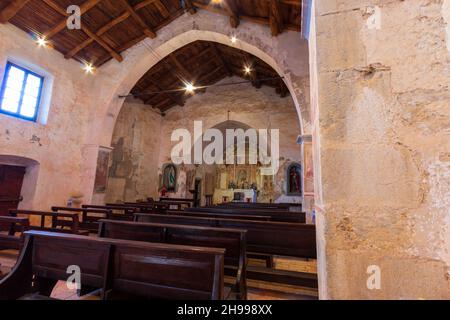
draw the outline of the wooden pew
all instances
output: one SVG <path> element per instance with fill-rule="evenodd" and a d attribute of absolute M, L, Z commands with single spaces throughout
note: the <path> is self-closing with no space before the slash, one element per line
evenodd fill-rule
<path fill-rule="evenodd" d="M 98 225 L 99 227 L 98 221 L 104 219 L 108 219 L 109 217 L 113 218 L 112 210 L 81 208 L 57 207 L 56 206 L 51 208 L 52 211 L 60 213 L 76 213 L 77 215 L 81 215 L 80 227 L 87 230 L 91 232 L 98 232 Z"/>
<path fill-rule="evenodd" d="M 121 203 L 123 204 L 118 203 L 112 204 L 114 203 L 107 203 L 106 206 L 120 207 L 127 208 L 134 208 L 137 212 L 144 213 L 149 213 L 153 212 L 153 205 L 151 204 L 141 203 L 129 204 Z"/>
<path fill-rule="evenodd" d="M 25 233 L 25 243 L 17 264 L 10 274 L 0 281 L 0 300 L 14 300 L 18 299 L 41 300 L 49 296 L 58 281 L 66 281 L 69 276 L 67 272 L 68 267 L 75 265 L 81 269 L 81 285 L 91 288 L 101 288 L 102 299 L 139 298 L 201 300 L 218 300 L 224 298 L 224 249 L 185 246 L 110 239 L 102 239 L 63 234 L 30 231 Z"/>
<path fill-rule="evenodd" d="M 306 223 L 306 213 L 298 212 L 284 212 L 261 209 L 259 210 L 235 209 L 226 208 L 226 209 L 218 208 L 188 208 L 182 213 L 184 216 L 185 212 L 194 213 L 218 214 L 225 215 L 238 215 L 243 216 L 247 215 L 254 216 L 262 216 L 267 217 L 269 221 L 284 222 L 302 223 Z"/>
<path fill-rule="evenodd" d="M 222 228 L 230 228 L 247 230 L 247 257 L 250 255 L 264 255 L 268 256 L 275 255 L 299 258 L 317 258 L 316 249 L 316 231 L 314 225 L 295 223 L 271 222 L 230 219 L 206 218 L 169 215 L 141 214 L 135 214 L 135 220 L 139 222 L 168 224 L 206 226 Z M 318 288 L 317 275 L 307 273 L 272 270 L 267 268 L 247 267 L 247 278 L 250 279 L 282 283 L 314 288 Z"/>
<path fill-rule="evenodd" d="M 173 202 L 173 203 L 177 202 L 182 203 L 188 206 L 189 207 L 193 207 L 195 203 L 196 200 L 195 199 L 181 198 L 175 198 L 161 197 L 159 201 L 162 202 Z"/>
<path fill-rule="evenodd" d="M 201 212 L 179 211 L 167 211 L 166 214 L 171 215 L 191 216 L 192 217 L 214 218 L 235 219 L 249 220 L 262 221 L 271 221 L 271 217 L 269 216 L 250 215 L 228 214 L 211 213 Z"/>
<path fill-rule="evenodd" d="M 284 209 L 288 211 L 292 207 L 300 207 L 303 205 L 300 203 L 255 203 L 235 202 L 230 202 L 226 203 L 223 203 L 215 205 L 218 207 L 232 207 L 248 208 L 252 209 L 253 208 L 274 209 Z"/>
<path fill-rule="evenodd" d="M 69 213 L 51 212 L 38 211 L 28 210 L 10 210 L 9 213 L 11 217 L 27 216 L 29 218 L 34 217 L 38 217 L 40 221 L 39 225 L 34 225 L 30 222 L 28 230 L 43 231 L 68 233 L 82 235 L 87 235 L 90 233 L 81 227 L 78 214 L 67 212 Z M 51 222 L 48 226 L 47 222 L 47 218 L 51 218 Z"/>
<path fill-rule="evenodd" d="M 246 300 L 247 296 L 246 277 L 246 231 L 233 229 L 190 226 L 167 224 L 137 223 L 106 220 L 100 221 L 99 238 L 108 238 L 139 241 L 206 247 L 225 248 L 225 270 L 226 274 L 235 278 L 233 289 L 238 299 Z"/>
<path fill-rule="evenodd" d="M 22 246 L 23 242 L 23 238 L 22 236 L 23 232 L 28 231 L 30 226 L 28 218 L 24 217 L 20 217 L 0 216 L 0 222 L 6 224 L 4 225 L 9 225 L 9 230 L 6 234 L 0 233 L 0 250 L 20 250 Z M 17 231 L 21 232 L 21 235 L 17 236 Z"/>
<path fill-rule="evenodd" d="M 124 221 L 133 221 L 134 215 L 134 213 L 140 212 L 137 208 L 133 207 L 111 206 L 93 205 L 82 205 L 82 208 L 89 209 L 94 209 L 111 210 L 113 215 L 108 218 L 108 219 L 113 220 Z M 116 212 L 120 212 L 121 213 L 116 213 Z"/>

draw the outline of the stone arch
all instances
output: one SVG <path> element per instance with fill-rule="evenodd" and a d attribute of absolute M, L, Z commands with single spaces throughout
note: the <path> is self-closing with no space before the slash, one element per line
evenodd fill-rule
<path fill-rule="evenodd" d="M 305 98 L 301 96 L 308 94 L 300 88 L 298 81 L 299 75 L 295 74 L 287 64 L 286 60 L 296 60 L 286 58 L 287 53 L 283 46 L 292 43 L 292 39 L 271 38 L 269 31 L 262 26 L 248 25 L 237 30 L 230 28 L 226 19 L 207 13 L 201 13 L 194 16 L 185 15 L 177 19 L 177 31 L 172 30 L 172 25 L 166 26 L 155 40 L 146 39 L 125 53 L 125 60 L 121 63 L 112 60 L 102 67 L 101 81 L 95 83 L 101 83 L 98 89 L 101 108 L 97 108 L 97 113 L 88 132 L 90 141 L 94 136 L 100 145 L 109 145 L 110 143 L 116 120 L 124 102 L 119 96 L 129 93 L 132 88 L 146 72 L 172 52 L 192 42 L 200 40 L 216 42 L 240 49 L 258 57 L 272 67 L 285 81 L 295 105 L 301 130 L 300 134 L 309 133 L 309 104 Z M 230 34 L 236 34 L 239 40 L 233 45 L 230 40 Z M 290 38 L 297 36 L 300 43 L 300 34 L 288 32 Z M 105 92 L 107 87 L 114 88 Z M 101 130 L 98 129 L 101 122 Z"/>

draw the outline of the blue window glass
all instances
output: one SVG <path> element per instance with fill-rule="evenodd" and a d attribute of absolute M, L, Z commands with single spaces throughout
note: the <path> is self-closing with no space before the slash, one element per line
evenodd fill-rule
<path fill-rule="evenodd" d="M 31 71 L 9 62 L 7 64 L 0 94 L 0 113 L 6 114 L 32 121 L 36 121 L 42 90 L 44 78 Z"/>

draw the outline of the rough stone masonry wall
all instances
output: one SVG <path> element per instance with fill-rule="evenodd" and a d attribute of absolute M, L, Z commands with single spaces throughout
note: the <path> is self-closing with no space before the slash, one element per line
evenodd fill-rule
<path fill-rule="evenodd" d="M 29 35 L 10 25 L 1 25 L 0 26 L 0 82 L 2 79 L 7 60 L 14 59 L 14 62 L 38 67 L 54 78 L 48 120 L 46 124 L 31 122 L 0 114 L 0 156 L 10 156 L 23 157 L 35 160 L 40 164 L 36 175 L 37 183 L 33 191 L 27 192 L 31 196 L 23 202 L 27 209 L 49 210 L 51 205 L 65 205 L 70 197 L 75 194 L 83 194 L 90 197 L 92 190 L 83 190 L 80 182 L 84 177 L 85 173 L 82 169 L 83 161 L 83 151 L 88 120 L 93 110 L 89 108 L 94 96 L 91 90 L 93 78 L 85 74 L 80 63 L 67 60 L 59 53 L 51 49 L 38 48 Z"/>
<path fill-rule="evenodd" d="M 132 202 L 138 199 L 145 199 L 148 197 L 156 197 L 158 193 L 158 163 L 161 138 L 160 134 L 161 128 L 161 115 L 151 108 L 151 106 L 145 105 L 139 101 L 126 101 L 120 113 L 115 127 L 112 144 L 113 150 L 111 154 L 108 183 L 105 203 L 120 201 L 128 201 Z"/>
<path fill-rule="evenodd" d="M 317 91 L 317 99 L 312 97 L 315 145 L 320 144 L 320 152 L 315 148 L 318 180 L 316 202 L 318 210 L 319 236 L 326 254 L 319 254 L 320 281 L 327 286 L 321 289 L 322 298 L 448 299 L 450 294 L 450 72 L 449 1 L 410 0 L 406 1 L 344 0 L 316 0 L 316 31 L 312 40 L 317 46 L 314 59 L 313 92 Z M 368 277 L 367 268 L 372 265 L 380 266 L 381 273 L 381 290 L 368 290 L 366 283 Z"/>

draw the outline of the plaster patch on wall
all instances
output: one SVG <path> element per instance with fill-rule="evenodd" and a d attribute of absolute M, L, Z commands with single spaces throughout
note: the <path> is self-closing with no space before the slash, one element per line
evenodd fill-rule
<path fill-rule="evenodd" d="M 450 53 L 450 0 L 444 0 L 442 6 L 442 14 L 443 18 L 446 23 L 446 29 L 445 27 L 446 33 L 446 39 L 447 49 Z"/>

